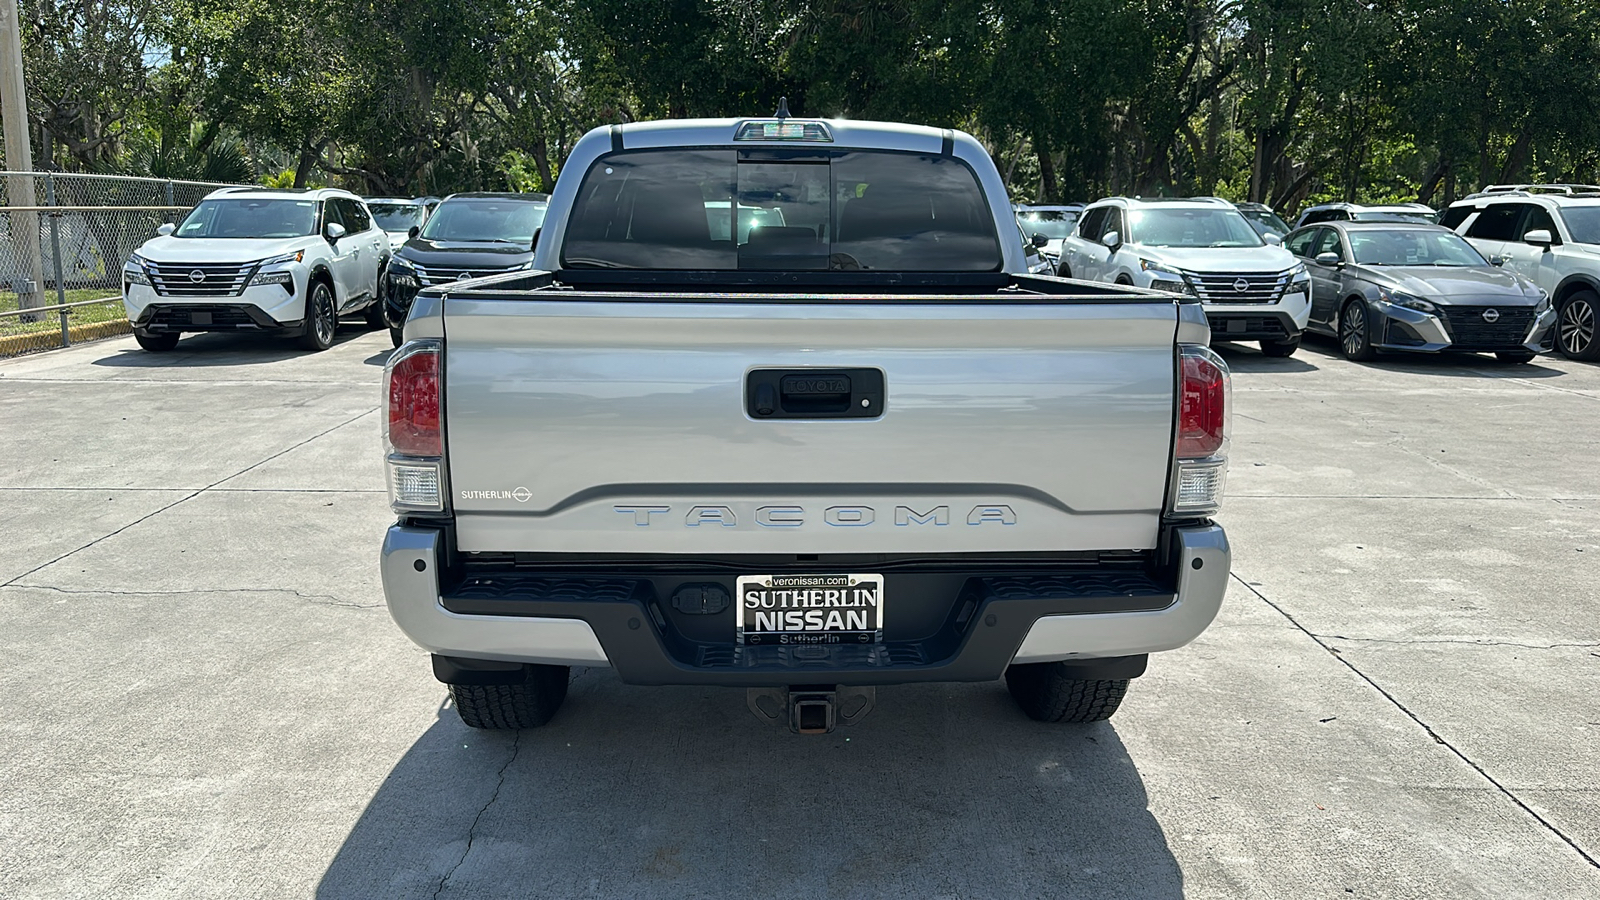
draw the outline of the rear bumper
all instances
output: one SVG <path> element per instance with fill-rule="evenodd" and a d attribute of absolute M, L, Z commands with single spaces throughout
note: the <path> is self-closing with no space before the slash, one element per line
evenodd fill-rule
<path fill-rule="evenodd" d="M 391 526 L 382 550 L 381 573 L 390 614 L 408 638 L 435 655 L 467 660 L 613 667 L 624 682 L 636 684 L 694 684 L 757 687 L 822 682 L 861 685 L 940 681 L 988 681 L 1000 677 L 1009 664 L 1126 657 L 1179 648 L 1199 635 L 1216 616 L 1226 589 L 1230 560 L 1228 544 L 1220 526 L 1198 525 L 1173 529 L 1170 578 L 1158 579 L 1125 569 L 963 576 L 959 589 L 913 613 L 917 597 L 901 601 L 901 617 L 895 620 L 895 594 L 886 599 L 887 623 L 922 616 L 923 626 L 873 645 L 737 647 L 713 616 L 689 620 L 666 608 L 658 578 L 506 572 L 484 577 L 442 568 L 444 532 L 430 527 Z"/>

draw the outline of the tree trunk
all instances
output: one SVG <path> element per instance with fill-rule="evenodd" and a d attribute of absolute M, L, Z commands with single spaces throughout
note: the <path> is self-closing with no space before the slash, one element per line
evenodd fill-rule
<path fill-rule="evenodd" d="M 1040 168 L 1041 178 L 1041 193 L 1040 202 L 1047 203 L 1054 203 L 1059 196 L 1058 182 L 1052 154 L 1048 149 L 1038 145 L 1036 152 Z"/>
<path fill-rule="evenodd" d="M 320 152 L 308 143 L 303 143 L 297 163 L 293 185 L 294 189 L 300 189 L 305 187 L 311 171 L 320 156 Z"/>

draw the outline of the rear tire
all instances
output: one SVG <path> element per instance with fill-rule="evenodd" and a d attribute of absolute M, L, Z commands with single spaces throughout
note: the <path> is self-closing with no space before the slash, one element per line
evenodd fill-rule
<path fill-rule="evenodd" d="M 1600 316 L 1600 296 L 1592 291 L 1584 290 L 1574 293 L 1560 304 L 1556 327 L 1556 347 L 1561 354 L 1571 359 L 1583 361 L 1600 361 L 1600 342 L 1597 338 L 1597 320 Z"/>
<path fill-rule="evenodd" d="M 1356 298 L 1348 301 L 1341 310 L 1338 332 L 1341 355 L 1348 360 L 1360 362 L 1370 361 L 1376 358 L 1376 352 L 1371 345 L 1368 324 L 1368 312 L 1363 300 Z"/>
<path fill-rule="evenodd" d="M 506 730 L 540 727 L 550 721 L 565 699 L 569 677 L 569 666 L 533 665 L 526 668 L 526 680 L 521 684 L 499 685 L 449 685 L 449 691 L 462 723 L 475 729 Z"/>
<path fill-rule="evenodd" d="M 1028 716 L 1038 721 L 1057 723 L 1089 723 L 1107 720 L 1117 711 L 1127 691 L 1130 679 L 1085 680 L 1066 677 L 1064 663 L 1011 665 L 1004 674 L 1008 688 L 1013 698 Z"/>
<path fill-rule="evenodd" d="M 300 340 L 300 346 L 307 350 L 322 351 L 331 347 L 337 326 L 337 317 L 332 290 L 326 281 L 318 279 L 311 281 L 305 314 L 305 330 Z"/>
<path fill-rule="evenodd" d="M 1288 358 L 1296 352 L 1302 340 L 1298 336 L 1290 340 L 1280 341 L 1261 341 L 1260 346 L 1262 354 L 1267 357 L 1278 358 Z"/>
<path fill-rule="evenodd" d="M 1537 354 L 1527 351 L 1499 351 L 1495 353 L 1498 361 L 1509 364 L 1525 364 L 1530 362 L 1535 359 Z"/>
<path fill-rule="evenodd" d="M 179 342 L 180 334 L 170 332 L 157 334 L 145 334 L 135 333 L 136 341 L 142 349 L 151 352 L 165 352 L 173 350 Z"/>

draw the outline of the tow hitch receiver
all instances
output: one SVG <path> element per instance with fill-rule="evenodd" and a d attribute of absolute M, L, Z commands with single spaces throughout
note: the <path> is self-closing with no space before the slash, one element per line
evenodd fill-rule
<path fill-rule="evenodd" d="M 866 716 L 875 706 L 875 687 L 849 687 L 841 685 L 793 685 L 786 688 L 752 688 L 747 691 L 747 705 L 757 717 L 770 724 L 786 723 L 791 731 L 800 734 L 827 734 L 839 724 L 854 725 Z"/>

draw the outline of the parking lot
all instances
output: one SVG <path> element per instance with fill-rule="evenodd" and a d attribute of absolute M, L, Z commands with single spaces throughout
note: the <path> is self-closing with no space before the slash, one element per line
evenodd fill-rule
<path fill-rule="evenodd" d="M 172 355 L 142 353 L 129 337 L 0 363 L 0 616 L 8 640 L 0 664 L 0 897 L 1128 897 L 1600 897 L 1600 414 L 1600 367 L 1545 356 L 1523 367 L 1452 357 L 1346 363 L 1328 341 L 1311 341 L 1291 360 L 1228 347 L 1236 410 L 1229 495 L 1221 518 L 1234 544 L 1234 579 L 1220 620 L 1192 646 L 1156 658 L 1110 724 L 1044 727 L 1022 716 L 1000 683 L 883 688 L 867 721 L 822 737 L 797 737 L 757 722 L 739 690 L 623 687 L 607 670 L 575 670 L 570 700 L 549 727 L 520 733 L 471 733 L 444 704 L 446 692 L 385 612 L 375 560 L 389 515 L 380 468 L 378 405 L 388 334 L 346 326 L 332 351 L 311 355 L 270 340 L 189 336 Z"/>

